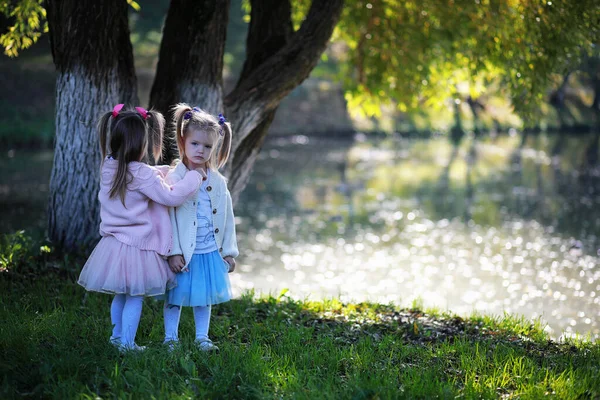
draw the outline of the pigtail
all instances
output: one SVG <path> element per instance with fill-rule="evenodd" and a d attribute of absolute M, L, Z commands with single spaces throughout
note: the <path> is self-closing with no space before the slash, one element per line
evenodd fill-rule
<path fill-rule="evenodd" d="M 125 198 L 127 187 L 127 160 L 125 146 L 119 146 L 116 157 L 118 163 L 117 172 L 114 177 L 111 188 L 109 192 L 109 197 L 111 198 L 119 194 L 121 201 L 125 206 Z"/>
<path fill-rule="evenodd" d="M 109 127 L 112 115 L 112 112 L 106 112 L 99 120 L 97 126 L 101 156 L 102 156 L 101 163 L 102 164 L 107 154 L 107 146 L 109 130 Z"/>
<path fill-rule="evenodd" d="M 163 144 L 163 135 L 165 123 L 165 120 L 163 116 L 160 112 L 151 110 L 147 112 L 147 117 L 146 121 L 148 128 L 148 135 L 150 139 L 149 144 L 151 148 L 150 152 L 153 158 L 154 163 L 155 163 L 162 158 Z"/>
<path fill-rule="evenodd" d="M 174 125 L 174 129 L 176 136 L 176 143 L 180 154 L 180 158 L 183 159 L 185 158 L 185 140 L 184 136 L 183 125 L 187 115 L 188 116 L 187 120 L 191 116 L 192 108 L 188 105 L 184 103 L 179 103 L 172 108 Z"/>
<path fill-rule="evenodd" d="M 232 138 L 232 133 L 231 124 L 228 122 L 224 122 L 221 126 L 223 136 L 222 137 L 223 139 L 217 157 L 217 169 L 218 169 L 225 165 L 230 155 Z"/>

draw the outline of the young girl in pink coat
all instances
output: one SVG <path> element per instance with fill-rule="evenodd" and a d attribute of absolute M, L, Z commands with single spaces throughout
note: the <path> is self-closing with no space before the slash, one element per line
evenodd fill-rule
<path fill-rule="evenodd" d="M 85 289 L 114 295 L 111 307 L 112 334 L 110 341 L 121 350 L 143 350 L 134 342 L 141 315 L 143 297 L 164 294 L 167 288 L 174 286 L 174 275 L 168 267 L 166 256 L 172 251 L 172 231 L 167 207 L 180 206 L 189 196 L 197 191 L 203 179 L 201 173 L 191 170 L 176 184 L 168 185 L 164 179 L 169 167 L 151 167 L 146 162 L 149 152 L 155 160 L 160 158 L 162 151 L 162 134 L 164 126 L 164 118 L 160 113 L 137 107 L 133 110 L 123 110 L 123 104 L 119 104 L 110 112 L 101 117 L 99 124 L 99 139 L 102 158 L 99 195 L 101 224 L 100 231 L 101 239 L 93 251 L 82 270 L 78 281 Z"/>

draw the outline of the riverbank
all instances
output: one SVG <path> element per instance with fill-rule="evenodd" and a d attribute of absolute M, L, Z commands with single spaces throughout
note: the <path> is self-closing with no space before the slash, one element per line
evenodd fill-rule
<path fill-rule="evenodd" d="M 565 399 L 600 397 L 600 344 L 588 342 L 557 342 L 549 340 L 539 324 L 507 315 L 502 318 L 475 316 L 465 318 L 433 311 L 423 312 L 416 304 L 406 309 L 374 303 L 344 304 L 336 300 L 318 302 L 291 300 L 284 291 L 277 297 L 257 297 L 249 293 L 213 309 L 211 335 L 222 351 L 217 354 L 204 354 L 193 347 L 193 323 L 190 312 L 184 312 L 180 331 L 183 347 L 170 354 L 161 344 L 163 334 L 161 303 L 146 299 L 137 341 L 149 348 L 143 353 L 121 355 L 106 342 L 110 332 L 109 309 L 110 297 L 102 294 L 87 294 L 75 282 L 83 257 L 57 254 L 49 247 L 23 236 L 2 236 L 0 247 L 1 332 L 0 347 L 2 382 L 0 393 L 2 398 L 30 397 L 41 398 L 123 397 L 146 398 L 371 398 L 535 398 L 547 396 Z"/>

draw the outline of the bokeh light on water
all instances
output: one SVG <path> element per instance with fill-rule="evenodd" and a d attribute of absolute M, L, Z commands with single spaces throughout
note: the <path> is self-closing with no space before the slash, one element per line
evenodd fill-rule
<path fill-rule="evenodd" d="M 554 337 L 579 333 L 600 337 L 600 195 L 600 176 L 597 169 L 585 168 L 586 138 L 567 139 L 557 151 L 552 138 L 538 137 L 531 139 L 523 149 L 519 149 L 520 138 L 503 137 L 478 143 L 468 139 L 459 149 L 453 149 L 446 139 L 418 140 L 387 139 L 383 140 L 344 140 L 296 137 L 269 141 L 263 150 L 248 187 L 241 197 L 237 207 L 239 241 L 241 252 L 239 273 L 232 276 L 237 292 L 248 289 L 275 294 L 286 287 L 295 298 L 339 297 L 348 301 L 368 300 L 409 305 L 417 298 L 425 306 L 465 314 L 475 311 L 500 315 L 505 311 L 533 318 L 541 317 Z"/>

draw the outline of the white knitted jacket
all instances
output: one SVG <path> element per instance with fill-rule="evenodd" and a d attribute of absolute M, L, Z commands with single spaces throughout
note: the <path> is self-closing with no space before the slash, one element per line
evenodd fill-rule
<path fill-rule="evenodd" d="M 206 188 L 210 198 L 215 239 L 220 253 L 221 257 L 237 257 L 239 253 L 237 245 L 235 225 L 231 196 L 224 177 L 216 171 L 212 170 Z M 197 191 L 180 206 L 168 209 L 173 230 L 173 243 L 172 250 L 168 255 L 183 255 L 187 267 L 193 255 L 196 243 L 197 221 L 196 215 L 197 201 Z M 182 179 L 188 170 L 184 163 L 180 161 L 174 169 L 170 171 L 167 177 L 167 182 L 173 184 Z"/>

